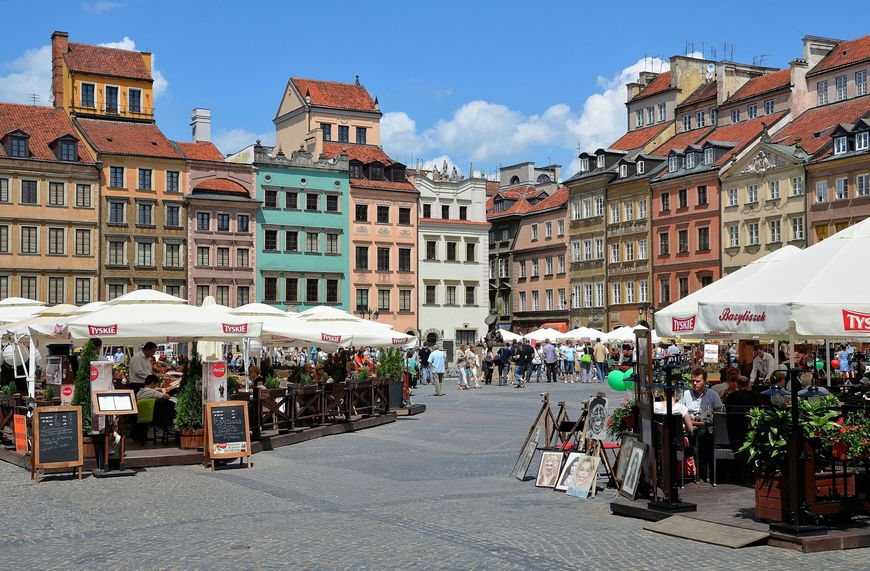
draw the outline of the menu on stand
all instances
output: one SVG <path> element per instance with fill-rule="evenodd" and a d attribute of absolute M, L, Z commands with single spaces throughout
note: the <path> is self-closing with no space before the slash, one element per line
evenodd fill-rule
<path fill-rule="evenodd" d="M 33 453 L 32 466 L 34 475 L 37 471 L 52 468 L 78 468 L 80 479 L 83 460 L 82 425 L 81 420 L 81 406 L 58 406 L 56 407 L 39 407 L 34 410 L 33 429 Z"/>
<path fill-rule="evenodd" d="M 228 459 L 232 458 L 249 457 L 251 453 L 250 448 L 250 439 L 247 403 L 243 401 L 229 401 L 225 402 L 207 403 L 207 414 L 206 412 L 208 446 L 207 451 L 211 459 L 222 458 Z M 212 461 L 212 470 L 215 465 Z"/>

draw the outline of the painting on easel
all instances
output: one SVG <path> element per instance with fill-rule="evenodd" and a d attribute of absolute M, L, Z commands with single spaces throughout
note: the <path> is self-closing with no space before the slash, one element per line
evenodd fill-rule
<path fill-rule="evenodd" d="M 564 454 L 561 452 L 544 452 L 542 458 L 538 472 L 536 482 L 536 487 L 541 487 L 554 488 L 557 483 Z"/>
<path fill-rule="evenodd" d="M 597 476 L 600 458 L 596 456 L 580 455 L 577 466 L 573 476 L 569 481 L 568 486 L 566 491 L 567 495 L 583 498 L 594 496 L 597 489 Z"/>
<path fill-rule="evenodd" d="M 605 441 L 607 437 L 607 406 L 608 402 L 607 399 L 600 395 L 593 398 L 589 401 L 587 419 L 585 429 L 585 437 L 589 440 L 594 440 Z"/>

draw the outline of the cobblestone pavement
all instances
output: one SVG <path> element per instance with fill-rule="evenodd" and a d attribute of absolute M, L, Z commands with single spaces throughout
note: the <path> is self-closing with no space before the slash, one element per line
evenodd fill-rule
<path fill-rule="evenodd" d="M 610 515 L 608 505 L 612 492 L 600 492 L 595 499 L 581 500 L 505 477 L 540 403 L 539 391 L 550 390 L 552 401 L 567 400 L 576 416 L 579 401 L 603 385 L 532 385 L 523 389 L 491 387 L 460 392 L 450 383 L 445 397 L 434 398 L 432 387 L 421 387 L 415 400 L 430 407 L 425 414 L 354 434 L 333 436 L 256 455 L 253 469 L 210 472 L 198 466 L 155 468 L 131 478 L 45 481 L 36 486 L 25 471 L 0 462 L 4 524 L 0 568 L 216 569 L 231 568 L 370 569 L 570 569 L 607 568 L 708 570 L 713 569 L 864 569 L 867 564 L 867 549 L 805 555 L 768 546 L 734 550 L 644 532 L 639 521 Z"/>

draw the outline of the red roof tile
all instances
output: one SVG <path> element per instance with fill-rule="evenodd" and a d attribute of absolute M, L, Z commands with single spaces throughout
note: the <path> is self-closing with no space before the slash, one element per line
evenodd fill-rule
<path fill-rule="evenodd" d="M 74 72 L 151 81 L 152 77 L 146 65 L 140 52 L 70 42 L 67 53 L 64 58 L 70 70 Z"/>
<path fill-rule="evenodd" d="M 840 43 L 819 62 L 813 69 L 808 72 L 808 76 L 817 74 L 826 71 L 842 67 L 870 59 L 870 34 L 862 37 Z"/>
<path fill-rule="evenodd" d="M 28 145 L 31 158 L 56 161 L 57 157 L 48 145 L 61 137 L 67 135 L 80 139 L 74 126 L 63 110 L 59 108 L 5 103 L 0 103 L 0 138 L 13 131 L 20 130 L 29 135 Z M 94 160 L 84 144 L 78 144 L 79 159 L 83 162 L 92 164 Z M 6 156 L 4 147 L 0 146 L 0 157 Z"/>
<path fill-rule="evenodd" d="M 356 160 L 366 164 L 377 161 L 385 165 L 391 165 L 393 162 L 381 147 L 373 145 L 362 145 L 347 143 L 323 142 L 323 151 L 327 156 L 332 157 L 347 152 L 349 160 Z"/>
<path fill-rule="evenodd" d="M 163 134 L 155 124 L 151 123 L 124 122 L 99 119 L 77 118 L 76 122 L 90 142 L 100 153 L 125 155 L 134 155 L 175 159 L 184 159 L 184 157 Z"/>
<path fill-rule="evenodd" d="M 533 213 L 563 206 L 567 203 L 568 197 L 568 190 L 566 186 L 561 186 L 558 190 L 551 195 L 540 201 L 530 206 L 528 213 Z"/>
<path fill-rule="evenodd" d="M 697 143 L 702 144 L 708 141 L 727 142 L 736 144 L 731 151 L 723 155 L 715 164 L 719 167 L 741 151 L 763 132 L 764 128 L 772 126 L 784 116 L 787 112 L 781 112 L 771 115 L 767 115 L 749 120 L 717 128 Z"/>
<path fill-rule="evenodd" d="M 192 190 L 197 191 L 203 191 L 224 193 L 239 194 L 246 196 L 250 195 L 247 189 L 237 182 L 224 178 L 213 178 L 201 182 Z"/>
<path fill-rule="evenodd" d="M 628 132 L 608 147 L 610 149 L 627 151 L 639 148 L 645 145 L 652 140 L 673 123 L 668 122 L 662 122 L 662 123 Z"/>
<path fill-rule="evenodd" d="M 376 189 L 397 190 L 405 190 L 416 191 L 416 187 L 408 182 L 395 182 L 382 180 L 356 179 L 352 178 L 350 181 L 351 186 L 356 187 Z"/>
<path fill-rule="evenodd" d="M 344 109 L 373 112 L 377 110 L 372 99 L 364 86 L 356 84 L 352 84 L 299 78 L 291 78 L 299 93 L 305 99 L 306 93 L 310 94 L 312 105 Z"/>
<path fill-rule="evenodd" d="M 486 196 L 490 197 L 495 195 L 499 191 L 500 187 L 500 181 L 488 180 L 485 183 L 486 192 Z"/>
<path fill-rule="evenodd" d="M 715 81 L 711 81 L 706 83 L 705 83 L 698 88 L 682 102 L 676 107 L 678 108 L 690 105 L 716 97 L 717 93 L 717 85 Z"/>
<path fill-rule="evenodd" d="M 786 145 L 794 145 L 799 138 L 801 147 L 808 153 L 812 155 L 818 152 L 827 144 L 832 143 L 830 135 L 834 127 L 841 123 L 852 123 L 870 112 L 870 96 L 864 96 L 832 104 L 809 109 L 790 122 L 787 126 L 771 137 L 771 142 Z"/>
<path fill-rule="evenodd" d="M 189 159 L 195 160 L 212 161 L 224 161 L 224 156 L 212 142 L 182 142 L 176 141 L 175 143 Z"/>
<path fill-rule="evenodd" d="M 672 72 L 668 71 L 659 74 L 654 78 L 643 88 L 639 94 L 631 100 L 634 101 L 664 92 L 671 89 Z"/>
<path fill-rule="evenodd" d="M 523 198 L 535 198 L 545 191 L 544 190 L 535 186 L 527 185 L 523 185 L 499 190 L 498 194 L 505 198 L 515 200 Z"/>
<path fill-rule="evenodd" d="M 496 212 L 489 210 L 487 212 L 487 219 L 490 220 L 511 215 L 522 214 L 528 212 L 531 208 L 531 206 L 526 199 L 520 199 L 508 208 L 500 212 Z"/>
<path fill-rule="evenodd" d="M 442 219 L 428 218 L 420 218 L 418 223 L 439 223 L 457 225 L 480 226 L 490 226 L 489 222 L 483 222 L 463 220 Z"/>
<path fill-rule="evenodd" d="M 711 132 L 712 128 L 700 128 L 676 134 L 672 137 L 651 150 L 648 154 L 660 156 L 666 156 L 672 150 L 681 150 L 689 145 L 698 143 L 707 134 Z"/>
<path fill-rule="evenodd" d="M 753 78 L 747 82 L 732 95 L 725 103 L 725 105 L 732 102 L 749 98 L 764 93 L 776 90 L 789 88 L 791 79 L 790 76 L 790 69 L 787 68 L 770 74 Z"/>

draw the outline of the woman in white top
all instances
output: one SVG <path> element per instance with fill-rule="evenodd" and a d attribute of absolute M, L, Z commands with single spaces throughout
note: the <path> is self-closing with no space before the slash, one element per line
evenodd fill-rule
<path fill-rule="evenodd" d="M 692 421 L 692 416 L 687 407 L 679 401 L 681 396 L 680 391 L 674 390 L 672 394 L 672 414 L 681 416 L 686 429 L 686 433 L 689 434 L 693 433 L 694 427 Z M 654 414 L 666 414 L 666 401 L 659 401 L 654 403 Z"/>

